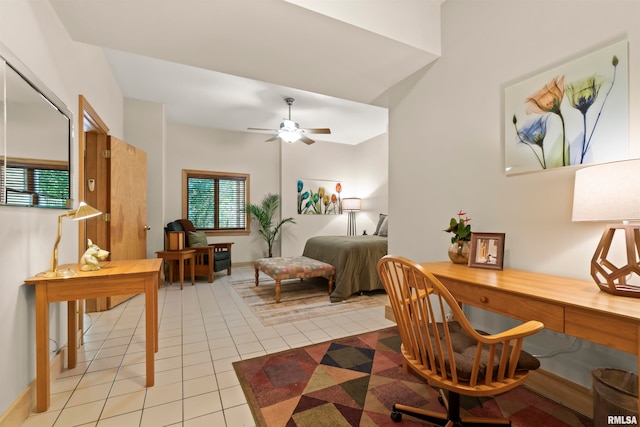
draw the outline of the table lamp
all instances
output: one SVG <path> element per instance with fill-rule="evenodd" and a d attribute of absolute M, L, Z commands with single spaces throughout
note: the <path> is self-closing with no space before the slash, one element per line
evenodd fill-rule
<path fill-rule="evenodd" d="M 591 275 L 601 290 L 617 295 L 640 297 L 640 285 L 631 282 L 640 276 L 639 254 L 640 250 L 640 224 L 632 224 L 628 222 L 640 220 L 640 158 L 591 166 L 576 171 L 575 177 L 572 221 L 605 221 L 610 223 L 605 229 L 591 261 Z M 623 261 L 614 260 L 616 254 L 620 254 L 624 251 Z M 617 233 L 618 238 L 613 240 Z"/>
<path fill-rule="evenodd" d="M 51 259 L 51 267 L 48 272 L 42 273 L 46 277 L 62 277 L 75 275 L 77 273 L 72 269 L 66 269 L 62 271 L 58 271 L 58 246 L 61 240 L 62 228 L 62 218 L 72 218 L 74 221 L 83 220 L 100 215 L 102 212 L 90 206 L 83 202 L 80 202 L 77 209 L 69 211 L 58 216 L 58 231 Z"/>
<path fill-rule="evenodd" d="M 361 210 L 361 198 L 344 198 L 342 201 L 342 210 L 348 212 L 348 224 L 347 228 L 348 232 L 347 235 L 352 236 L 356 234 L 356 229 L 355 212 Z"/>

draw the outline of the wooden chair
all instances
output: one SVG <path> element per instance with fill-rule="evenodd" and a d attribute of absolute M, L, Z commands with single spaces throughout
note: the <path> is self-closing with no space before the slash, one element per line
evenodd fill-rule
<path fill-rule="evenodd" d="M 470 324 L 456 300 L 438 279 L 418 264 L 401 257 L 387 255 L 378 262 L 378 272 L 387 292 L 397 324 L 402 343 L 403 367 L 407 372 L 409 367 L 432 386 L 448 390 L 448 399 L 441 389 L 439 399 L 447 409 L 447 414 L 418 408 L 414 408 L 397 403 L 393 406 L 391 415 L 392 421 L 399 422 L 404 413 L 440 426 L 502 426 L 511 424 L 508 419 L 474 418 L 460 417 L 460 395 L 475 396 L 494 396 L 513 389 L 525 381 L 529 371 L 539 368 L 539 360 L 522 350 L 524 338 L 540 331 L 545 326 L 539 321 L 529 321 L 506 331 L 491 335 L 476 331 Z"/>
<path fill-rule="evenodd" d="M 227 270 L 227 275 L 231 275 L 232 264 L 231 259 L 231 248 L 234 242 L 220 243 L 213 243 L 206 246 L 191 246 L 188 244 L 189 240 L 186 236 L 187 232 L 196 230 L 191 221 L 184 219 L 179 219 L 168 224 L 165 228 L 165 236 L 170 232 L 184 233 L 181 239 L 185 248 L 195 249 L 194 266 L 195 276 L 206 276 L 209 283 L 214 282 L 214 273 L 223 270 Z M 190 270 L 185 270 L 189 274 Z"/>

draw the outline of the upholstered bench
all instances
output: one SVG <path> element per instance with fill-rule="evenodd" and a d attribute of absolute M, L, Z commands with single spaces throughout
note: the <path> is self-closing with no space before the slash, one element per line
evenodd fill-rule
<path fill-rule="evenodd" d="M 298 278 L 300 279 L 316 277 L 324 277 L 328 279 L 328 293 L 331 295 L 335 273 L 335 267 L 330 264 L 303 256 L 298 257 L 279 257 L 263 258 L 259 259 L 254 262 L 255 272 L 255 282 L 257 287 L 259 283 L 258 279 L 260 270 L 275 280 L 275 288 L 276 302 L 280 303 L 280 289 L 282 280 Z"/>

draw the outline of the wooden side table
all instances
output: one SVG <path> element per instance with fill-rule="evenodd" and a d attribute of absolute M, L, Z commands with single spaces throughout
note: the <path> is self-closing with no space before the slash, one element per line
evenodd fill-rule
<path fill-rule="evenodd" d="M 44 412 L 49 408 L 50 402 L 49 303 L 67 301 L 68 321 L 68 369 L 76 367 L 77 322 L 76 317 L 77 301 L 92 298 L 102 297 L 106 295 L 126 295 L 138 293 L 145 293 L 145 314 L 146 387 L 154 386 L 154 353 L 158 351 L 158 289 L 161 261 L 156 259 L 132 260 L 112 261 L 100 263 L 101 270 L 85 272 L 81 271 L 80 265 L 65 265 L 58 268 L 71 268 L 78 272 L 75 276 L 47 278 L 43 275 L 38 275 L 26 280 L 25 284 L 35 286 L 36 373 L 36 412 Z"/>
<path fill-rule="evenodd" d="M 173 280 L 173 267 L 174 261 L 178 261 L 179 267 L 179 271 L 180 289 L 183 290 L 184 274 L 184 264 L 186 260 L 189 260 L 189 264 L 191 269 L 191 277 L 192 285 L 195 285 L 195 255 L 196 251 L 193 249 L 185 249 L 183 250 L 174 250 L 160 251 L 156 252 L 158 258 L 162 258 L 163 260 L 168 261 L 169 269 L 169 283 L 172 284 Z"/>

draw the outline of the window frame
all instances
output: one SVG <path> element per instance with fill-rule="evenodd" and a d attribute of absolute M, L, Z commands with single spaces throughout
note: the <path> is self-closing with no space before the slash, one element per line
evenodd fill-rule
<path fill-rule="evenodd" d="M 69 209 L 71 206 L 71 194 L 66 194 L 67 198 L 63 199 L 51 199 L 60 201 L 59 203 L 51 204 L 40 204 L 39 195 L 36 190 L 39 183 L 36 177 L 37 171 L 54 171 L 66 173 L 65 179 L 67 183 L 66 189 L 70 189 L 70 172 L 68 163 L 63 161 L 36 159 L 12 158 L 5 158 L 0 155 L 0 168 L 2 187 L 6 192 L 8 183 L 6 182 L 8 174 L 7 169 L 23 170 L 26 174 L 26 180 L 23 182 L 26 187 L 25 191 L 31 195 L 32 199 L 31 203 L 20 203 L 18 202 L 8 203 L 6 193 L 0 196 L 1 204 L 11 206 L 35 207 L 49 209 Z M 36 203 L 33 203 L 34 199 Z"/>
<path fill-rule="evenodd" d="M 189 178 L 200 178 L 216 180 L 223 179 L 232 179 L 243 178 L 245 183 L 245 200 L 244 205 L 250 204 L 250 175 L 243 173 L 227 172 L 209 171 L 182 169 L 182 218 L 188 218 L 188 182 Z M 210 229 L 200 229 L 196 227 L 197 230 L 204 231 L 207 236 L 228 236 L 249 235 L 251 231 L 250 227 L 251 221 L 247 211 L 245 222 L 245 228 L 232 230 Z"/>

